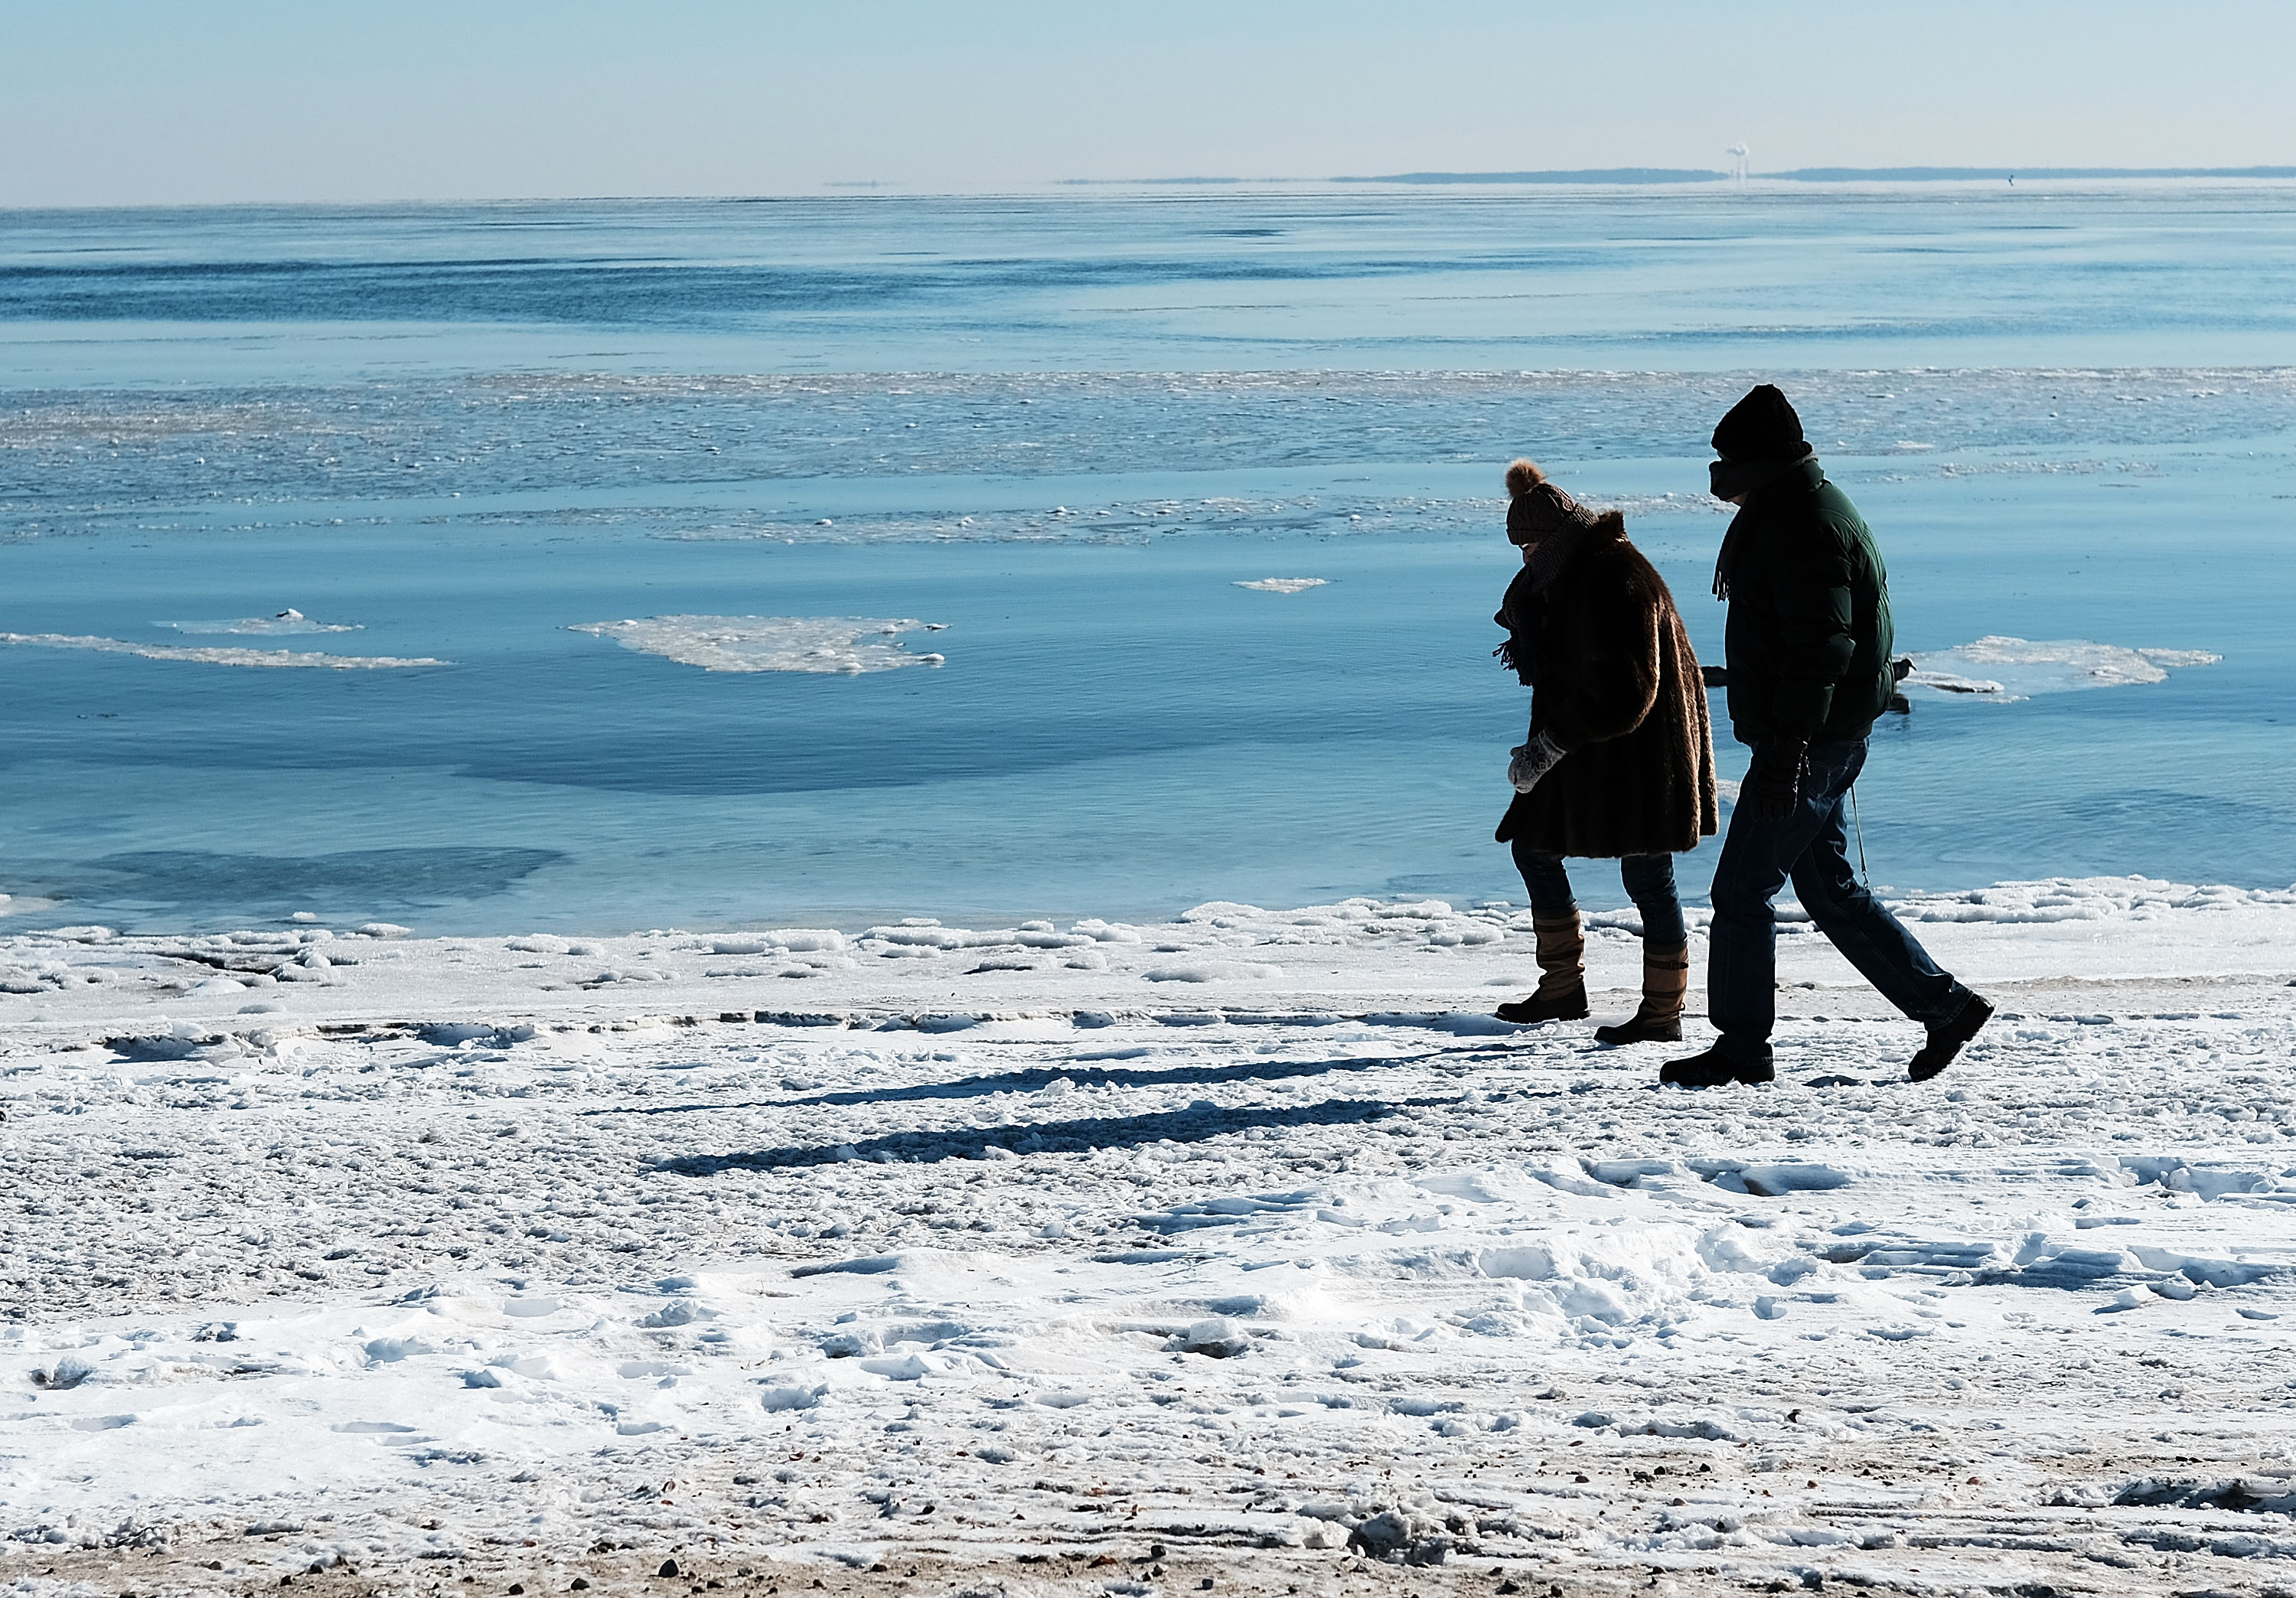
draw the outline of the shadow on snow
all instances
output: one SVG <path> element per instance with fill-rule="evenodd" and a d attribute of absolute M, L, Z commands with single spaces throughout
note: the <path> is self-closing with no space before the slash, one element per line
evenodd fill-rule
<path fill-rule="evenodd" d="M 1464 1064 L 1509 1053 L 1482 1045 L 1472 1048 L 1429 1051 L 1406 1055 L 1299 1061 L 1264 1061 L 1135 1070 L 1114 1069 L 1091 1065 L 1054 1065 L 902 1087 L 840 1090 L 788 1099 L 740 1102 L 687 1102 L 674 1104 L 624 1106 L 582 1111 L 584 1117 L 703 1113 L 827 1106 L 848 1107 L 895 1102 L 974 1098 L 1001 1093 L 1037 1094 L 1064 1078 L 1077 1088 L 1128 1088 L 1283 1080 L 1334 1072 L 1360 1071 L 1416 1065 L 1447 1058 Z"/>
<path fill-rule="evenodd" d="M 1193 1143 L 1259 1128 L 1294 1130 L 1374 1123 L 1405 1110 L 1439 1108 L 1463 1102 L 1458 1099 L 1418 1099 L 1393 1102 L 1334 1099 L 1307 1105 L 1214 1106 L 1204 1102 L 1180 1110 L 1124 1117 L 1099 1117 L 1037 1124 L 898 1133 L 833 1145 L 794 1146 L 725 1153 L 677 1156 L 652 1162 L 654 1170 L 702 1177 L 734 1170 L 772 1170 L 854 1161 L 921 1163 L 991 1158 L 991 1148 L 1004 1152 L 1088 1152 L 1163 1143 Z"/>

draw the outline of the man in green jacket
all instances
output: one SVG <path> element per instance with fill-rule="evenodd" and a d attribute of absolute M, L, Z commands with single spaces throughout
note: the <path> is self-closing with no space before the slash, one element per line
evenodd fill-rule
<path fill-rule="evenodd" d="M 1734 736 L 1755 751 L 1731 816 L 1711 889 L 1708 1013 L 1721 1037 L 1709 1051 L 1664 1066 L 1661 1081 L 1695 1087 L 1773 1080 L 1770 1038 L 1775 1021 L 1775 895 L 1789 881 L 1816 926 L 1884 996 L 1928 1031 L 1908 1069 L 1915 1081 L 1937 1076 L 1993 1013 L 1993 1006 L 1943 971 L 1849 869 L 1843 811 L 1867 751 L 1867 737 L 1895 689 L 1886 571 L 1872 533 L 1847 496 L 1827 480 L 1785 396 L 1769 384 L 1756 387 L 1725 416 L 1713 435 L 1712 492 L 1741 508 L 1724 538 L 1714 590 L 1728 605 L 1726 635 L 1727 709 Z"/>

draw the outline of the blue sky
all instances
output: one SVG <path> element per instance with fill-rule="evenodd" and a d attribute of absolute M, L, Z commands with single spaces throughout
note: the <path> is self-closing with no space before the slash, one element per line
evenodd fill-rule
<path fill-rule="evenodd" d="M 930 191 L 1004 190 L 1060 180 L 1199 174 L 1308 176 L 1425 169 L 1727 165 L 1726 145 L 1749 143 L 1758 169 L 1810 165 L 2296 165 L 2296 99 L 2284 79 L 2296 52 L 2296 4 L 2226 0 L 2176 7 L 2103 0 L 1717 4 L 1652 0 L 1564 4 L 1164 0 L 1153 5 L 835 0 L 815 3 L 373 0 L 363 6 L 317 0 L 0 0 L 0 205 L 643 194 L 809 193 L 832 182 L 879 181 Z"/>

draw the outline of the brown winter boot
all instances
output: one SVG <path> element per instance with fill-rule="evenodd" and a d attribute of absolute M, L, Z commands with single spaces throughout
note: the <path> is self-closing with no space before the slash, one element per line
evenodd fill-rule
<path fill-rule="evenodd" d="M 1584 981 L 1584 940 L 1579 917 L 1575 907 L 1566 915 L 1554 918 L 1534 917 L 1537 958 L 1542 975 L 1535 993 L 1522 1000 L 1501 1004 L 1495 1012 L 1498 1019 L 1521 1025 L 1584 1018 L 1589 1012 Z"/>
<path fill-rule="evenodd" d="M 1623 1023 L 1596 1028 L 1595 1037 L 1605 1045 L 1622 1045 L 1649 1041 L 1677 1042 L 1681 1037 L 1680 1020 L 1685 1000 L 1689 966 L 1687 944 L 1668 947 L 1654 947 L 1644 942 L 1643 998 L 1636 1014 Z"/>

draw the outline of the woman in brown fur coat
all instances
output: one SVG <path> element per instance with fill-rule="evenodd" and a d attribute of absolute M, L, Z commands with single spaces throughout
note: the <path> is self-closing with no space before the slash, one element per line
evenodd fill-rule
<path fill-rule="evenodd" d="M 1501 1019 L 1525 1023 L 1587 1016 L 1581 924 L 1563 856 L 1618 857 L 1624 886 L 1644 919 L 1644 987 L 1641 1008 L 1628 1022 L 1596 1030 L 1603 1042 L 1677 1041 L 1687 979 L 1687 939 L 1670 858 L 1718 829 L 1718 801 L 1709 713 L 1699 667 L 1681 618 L 1663 579 L 1628 539 L 1620 513 L 1590 512 L 1549 481 L 1529 460 L 1509 466 L 1507 533 L 1523 558 L 1496 619 L 1510 635 L 1496 652 L 1534 692 L 1529 734 L 1509 765 L 1516 796 L 1496 832 L 1510 845 L 1532 902 L 1540 982 L 1529 997 L 1498 1007 Z"/>

